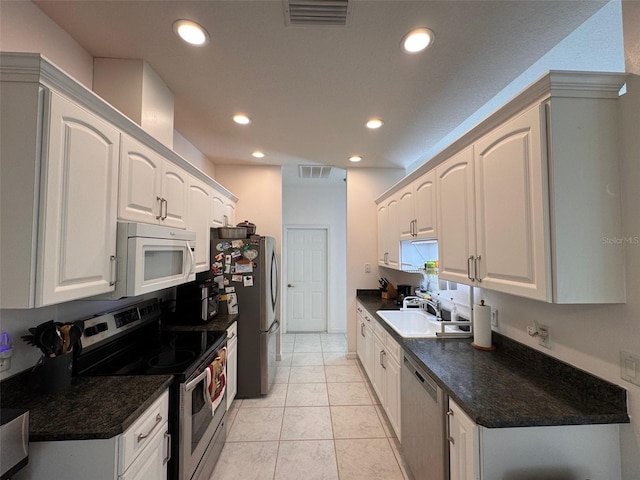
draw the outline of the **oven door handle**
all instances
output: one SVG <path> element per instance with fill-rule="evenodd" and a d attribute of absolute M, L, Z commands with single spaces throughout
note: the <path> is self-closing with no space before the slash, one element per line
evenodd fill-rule
<path fill-rule="evenodd" d="M 195 378 L 191 381 L 186 384 L 184 389 L 188 392 L 192 391 L 196 386 L 201 381 L 207 377 L 208 373 L 208 368 L 205 368 L 205 370 Z"/>

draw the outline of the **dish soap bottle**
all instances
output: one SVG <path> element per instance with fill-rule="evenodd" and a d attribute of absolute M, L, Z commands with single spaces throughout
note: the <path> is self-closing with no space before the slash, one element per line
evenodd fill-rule
<path fill-rule="evenodd" d="M 452 297 L 451 300 L 452 304 L 451 317 L 451 321 L 454 322 L 458 320 L 458 315 L 457 306 Z"/>

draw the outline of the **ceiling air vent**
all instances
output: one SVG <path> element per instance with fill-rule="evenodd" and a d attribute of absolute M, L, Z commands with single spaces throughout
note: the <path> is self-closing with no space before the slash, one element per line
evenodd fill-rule
<path fill-rule="evenodd" d="M 313 25 L 336 26 L 346 26 L 349 22 L 353 0 L 283 0 L 285 15 L 285 20 L 287 25 Z"/>
<path fill-rule="evenodd" d="M 333 167 L 331 166 L 299 165 L 298 168 L 299 174 L 299 178 L 306 179 L 326 179 L 330 178 Z"/>

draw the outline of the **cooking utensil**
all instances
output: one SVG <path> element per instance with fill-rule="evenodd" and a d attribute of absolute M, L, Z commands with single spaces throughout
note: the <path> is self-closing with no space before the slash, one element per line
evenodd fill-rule
<path fill-rule="evenodd" d="M 76 321 L 70 326 L 69 333 L 69 351 L 77 346 L 77 354 L 81 353 L 80 352 L 81 346 L 79 342 L 83 332 L 84 328 L 84 322 L 80 321 Z"/>
<path fill-rule="evenodd" d="M 218 227 L 218 233 L 220 238 L 239 239 L 243 239 L 247 238 L 247 229 L 243 227 Z"/>
<path fill-rule="evenodd" d="M 256 234 L 256 224 L 252 223 L 247 220 L 244 220 L 246 221 L 237 224 L 237 227 L 242 227 L 247 229 L 247 237 L 251 236 Z"/>

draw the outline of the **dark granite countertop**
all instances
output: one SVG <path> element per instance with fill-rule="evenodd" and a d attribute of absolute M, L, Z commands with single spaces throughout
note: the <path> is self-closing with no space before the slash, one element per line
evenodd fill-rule
<path fill-rule="evenodd" d="M 173 377 L 169 375 L 136 376 L 88 377 L 73 377 L 70 390 L 63 394 L 39 394 L 31 385 L 28 371 L 7 379 L 0 384 L 2 408 L 24 408 L 29 410 L 30 430 L 29 440 L 33 442 L 48 441 L 103 439 L 111 438 L 124 432 L 170 385 Z"/>
<path fill-rule="evenodd" d="M 223 314 L 217 316 L 212 320 L 208 322 L 194 323 L 182 322 L 178 319 L 172 318 L 163 319 L 162 324 L 162 329 L 169 331 L 209 331 L 224 332 L 235 322 L 239 320 L 240 316 L 239 314 Z"/>
<path fill-rule="evenodd" d="M 391 310 L 399 308 L 394 300 L 382 300 L 378 291 L 370 290 L 358 290 L 357 299 L 367 310 L 420 366 L 430 373 L 447 394 L 478 424 L 489 428 L 614 423 L 629 423 L 626 401 L 626 392 L 623 388 L 594 376 L 501 335 L 493 331 L 494 351 L 482 351 L 471 347 L 472 338 L 439 339 L 429 338 L 402 338 L 376 314 L 376 310 Z"/>

